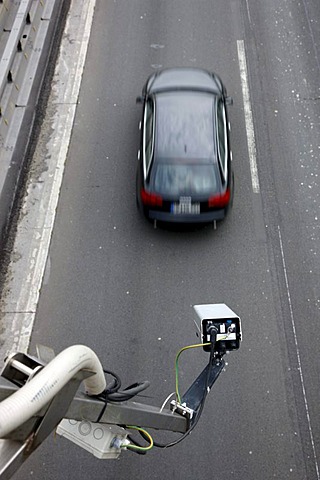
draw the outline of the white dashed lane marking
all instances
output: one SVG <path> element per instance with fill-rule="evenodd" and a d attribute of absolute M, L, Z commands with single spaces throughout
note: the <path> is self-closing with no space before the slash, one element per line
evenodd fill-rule
<path fill-rule="evenodd" d="M 244 41 L 239 39 L 237 42 L 238 57 L 242 90 L 244 107 L 245 121 L 247 137 L 247 141 L 249 158 L 251 175 L 252 187 L 254 193 L 259 193 L 260 189 L 256 157 L 256 147 L 252 111 L 250 97 L 248 78 L 247 65 L 245 52 Z"/>

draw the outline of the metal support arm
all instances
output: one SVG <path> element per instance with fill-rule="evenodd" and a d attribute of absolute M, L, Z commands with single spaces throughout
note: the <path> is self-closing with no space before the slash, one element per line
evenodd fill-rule
<path fill-rule="evenodd" d="M 113 446 L 114 435 L 118 434 L 119 426 L 130 425 L 182 433 L 187 433 L 194 420 L 193 413 L 197 413 L 206 393 L 206 388 L 210 389 L 224 368 L 224 362 L 221 357 L 211 359 L 212 363 L 206 366 L 183 396 L 179 405 L 175 404 L 174 408 L 170 410 L 130 401 L 109 403 L 105 409 L 105 403 L 94 396 L 103 392 L 106 385 L 102 367 L 94 352 L 84 346 L 74 346 L 62 352 L 47 364 L 27 355 L 17 354 L 9 358 L 0 376 L 0 440 L 0 480 L 8 480 L 28 457 L 64 419 L 90 423 L 97 426 L 98 421 L 110 442 L 104 445 L 102 450 L 89 442 L 84 445 L 83 439 L 66 427 L 59 427 L 68 438 L 100 458 L 116 458 L 120 453 L 121 449 L 116 450 Z M 83 379 L 88 394 L 76 393 Z M 127 432 L 121 428 L 120 437 L 126 439 Z M 183 412 L 183 403 L 187 408 Z"/>
<path fill-rule="evenodd" d="M 80 348 L 71 347 L 57 356 L 46 366 L 31 357 L 21 354 L 9 358 L 0 376 L 0 439 L 0 480 L 8 480 L 20 466 L 57 426 L 63 418 L 83 421 L 97 422 L 105 404 L 101 401 L 77 391 L 82 381 L 85 380 L 86 390 L 90 389 L 95 394 L 101 393 L 105 387 L 104 375 L 102 380 L 102 369 L 100 362 L 96 364 L 97 358 L 94 353 L 91 360 L 91 350 L 81 346 Z M 124 402 L 120 403 L 109 403 L 98 423 L 114 425 L 139 425 L 155 429 L 166 430 L 184 433 L 189 428 L 187 419 L 167 409 L 159 410 L 159 408 L 134 402 Z M 38 401 L 37 407 L 33 404 Z M 63 368 L 59 371 L 61 364 Z"/>

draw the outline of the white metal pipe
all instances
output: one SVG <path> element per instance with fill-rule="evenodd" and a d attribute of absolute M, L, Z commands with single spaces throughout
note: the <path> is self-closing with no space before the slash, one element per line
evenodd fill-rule
<path fill-rule="evenodd" d="M 19 361 L 15 360 L 10 360 L 10 365 L 15 369 L 26 375 L 28 377 L 30 377 L 32 375 L 33 371 L 34 370 L 25 365 Z"/>
<path fill-rule="evenodd" d="M 96 354 L 88 347 L 81 345 L 75 345 L 66 349 L 59 354 L 34 377 L 27 383 L 13 394 L 0 403 L 0 438 L 2 438 L 14 430 L 42 409 L 80 370 L 90 370 L 96 373 L 92 376 L 84 380 L 86 390 L 89 395 L 96 395 L 102 393 L 106 387 L 105 376 L 100 362 Z"/>

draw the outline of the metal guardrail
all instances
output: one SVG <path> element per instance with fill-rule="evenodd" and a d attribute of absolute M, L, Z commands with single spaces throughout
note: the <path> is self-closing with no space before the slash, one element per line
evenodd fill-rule
<path fill-rule="evenodd" d="M 0 56 L 0 198 L 0 241 L 4 239 L 8 228 L 8 224 L 17 190 L 24 159 L 34 122 L 37 103 L 40 90 L 46 69 L 54 36 L 58 23 L 63 3 L 68 4 L 62 0 L 26 0 L 14 1 L 0 0 Z"/>
<path fill-rule="evenodd" d="M 22 0 L 14 22 L 4 51 L 0 61 L 0 144 L 2 148 L 6 146 L 6 140 L 19 93 L 20 86 L 23 81 L 29 59 L 28 52 L 25 51 L 28 43 L 28 38 L 33 27 L 35 32 L 38 27 L 38 20 L 32 24 L 30 12 L 31 8 L 34 4 L 33 0 Z M 42 7 L 41 3 L 37 4 Z"/>

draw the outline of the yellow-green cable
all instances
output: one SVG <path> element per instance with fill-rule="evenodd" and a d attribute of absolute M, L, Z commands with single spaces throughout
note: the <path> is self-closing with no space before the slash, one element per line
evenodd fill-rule
<path fill-rule="evenodd" d="M 145 430 L 140 427 L 134 426 L 126 426 L 127 427 L 125 428 L 132 429 L 143 432 L 144 434 L 148 439 L 150 443 L 150 445 L 146 447 L 142 447 L 137 445 L 131 444 L 126 445 L 126 444 L 121 445 L 122 448 L 129 448 L 134 449 L 140 451 L 146 451 L 150 450 L 153 446 L 153 439 L 149 433 Z"/>
<path fill-rule="evenodd" d="M 178 361 L 180 356 L 182 352 L 189 349 L 202 347 L 205 346 L 210 345 L 210 342 L 206 343 L 204 343 L 186 346 L 180 349 L 177 354 L 176 357 L 175 362 L 175 366 L 176 394 L 176 398 L 179 403 L 181 403 L 181 398 L 179 392 L 179 388 L 178 369 Z"/>

